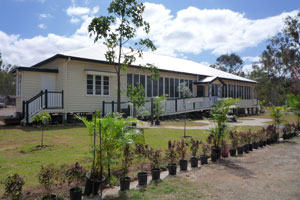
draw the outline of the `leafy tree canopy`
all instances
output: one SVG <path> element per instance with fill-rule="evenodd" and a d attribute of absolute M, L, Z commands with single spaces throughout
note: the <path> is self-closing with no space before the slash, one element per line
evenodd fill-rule
<path fill-rule="evenodd" d="M 243 60 L 237 54 L 233 53 L 229 54 L 226 54 L 222 55 L 216 59 L 216 64 L 212 65 L 211 66 L 211 67 L 227 72 L 235 74 L 244 76 L 244 74 L 242 71 L 243 64 Z"/>

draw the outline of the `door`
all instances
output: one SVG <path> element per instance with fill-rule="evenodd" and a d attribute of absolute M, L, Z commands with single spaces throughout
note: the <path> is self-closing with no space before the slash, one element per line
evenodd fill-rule
<path fill-rule="evenodd" d="M 56 75 L 42 75 L 41 78 L 41 90 L 45 91 L 47 89 L 49 91 L 56 91 Z"/>

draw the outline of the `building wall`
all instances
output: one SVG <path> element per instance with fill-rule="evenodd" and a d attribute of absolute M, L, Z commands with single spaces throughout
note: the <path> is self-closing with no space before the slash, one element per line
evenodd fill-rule
<path fill-rule="evenodd" d="M 48 74 L 49 75 L 56 75 L 56 82 L 57 80 L 57 74 L 53 73 L 38 72 L 24 71 L 20 71 L 22 72 L 17 72 L 17 74 L 20 73 L 22 74 L 21 95 L 22 96 L 16 97 L 16 111 L 18 112 L 22 112 L 22 102 L 30 99 L 36 95 L 41 91 L 41 79 L 42 75 Z"/>

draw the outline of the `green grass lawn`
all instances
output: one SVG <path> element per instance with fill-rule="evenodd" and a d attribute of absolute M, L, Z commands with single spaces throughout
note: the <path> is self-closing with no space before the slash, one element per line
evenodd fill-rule
<path fill-rule="evenodd" d="M 159 124 L 162 126 L 169 126 L 184 127 L 184 122 L 182 121 L 177 121 L 179 122 L 173 121 L 163 121 Z M 195 127 L 199 127 L 208 125 L 207 123 L 199 122 L 191 121 L 187 121 L 186 124 L 186 126 Z"/>

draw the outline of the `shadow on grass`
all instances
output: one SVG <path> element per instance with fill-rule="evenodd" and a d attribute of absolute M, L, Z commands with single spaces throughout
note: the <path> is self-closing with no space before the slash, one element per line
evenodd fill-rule
<path fill-rule="evenodd" d="M 238 164 L 240 161 L 236 160 L 234 161 L 232 160 L 220 159 L 218 163 L 223 166 L 229 169 L 231 173 L 237 176 L 248 179 L 248 178 L 252 178 L 253 172 L 250 170 Z"/>

